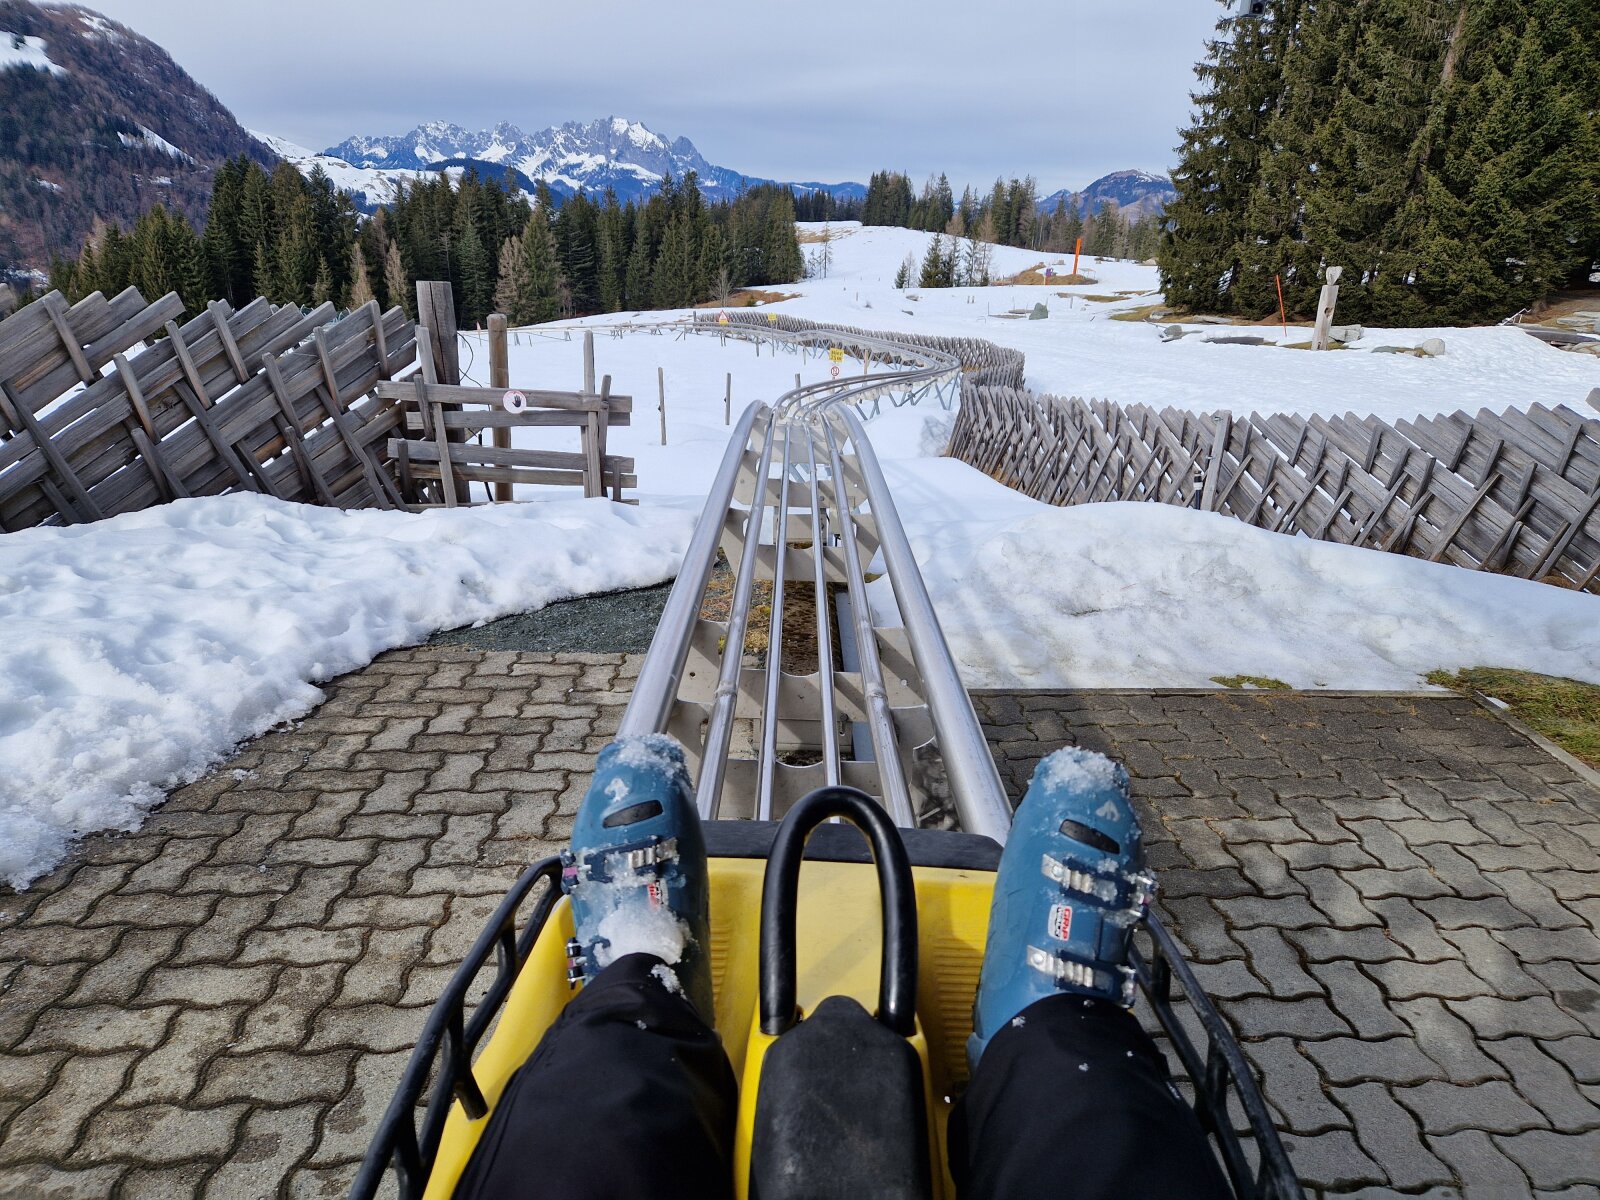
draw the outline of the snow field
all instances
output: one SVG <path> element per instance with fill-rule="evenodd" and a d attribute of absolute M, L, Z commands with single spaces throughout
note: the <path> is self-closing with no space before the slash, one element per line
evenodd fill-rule
<path fill-rule="evenodd" d="M 638 508 L 579 498 L 408 515 L 381 511 L 341 512 L 245 494 L 182 501 L 84 526 L 34 529 L 0 536 L 0 769 L 0 881 L 20 888 L 59 861 L 73 838 L 98 829 L 134 830 L 167 789 L 198 778 L 239 742 L 308 712 L 324 698 L 316 683 L 360 667 L 387 649 L 414 644 L 441 628 L 485 620 L 579 595 L 656 583 L 674 576 L 692 528 L 691 518 L 666 508 Z"/>

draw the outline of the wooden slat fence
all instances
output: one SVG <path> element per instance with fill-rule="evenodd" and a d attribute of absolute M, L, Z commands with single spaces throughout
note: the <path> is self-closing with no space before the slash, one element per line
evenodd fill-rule
<path fill-rule="evenodd" d="M 1054 505 L 1123 500 L 1153 501 L 1225 513 L 1255 526 L 1600 592 L 1600 421 L 1563 406 L 1418 418 L 1389 425 L 1375 417 L 1206 414 L 1042 395 L 1006 387 L 975 385 L 969 380 L 948 452 L 1017 490 Z"/>
<path fill-rule="evenodd" d="M 256 300 L 236 312 L 220 301 L 180 326 L 183 305 L 175 293 L 149 304 L 131 288 L 109 300 L 97 292 L 74 305 L 53 292 L 0 322 L 0 531 L 94 520 L 178 498 L 241 490 L 327 505 L 396 507 L 403 503 L 385 454 L 388 435 L 401 424 L 400 406 L 371 392 L 416 359 L 416 330 L 398 308 L 384 314 L 373 303 L 339 320 L 329 304 L 309 313 Z"/>

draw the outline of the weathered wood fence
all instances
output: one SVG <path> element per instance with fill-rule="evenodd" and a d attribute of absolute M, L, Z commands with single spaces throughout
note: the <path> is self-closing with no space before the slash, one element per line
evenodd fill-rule
<path fill-rule="evenodd" d="M 384 461 L 386 436 L 401 422 L 398 405 L 369 395 L 378 381 L 391 378 L 415 359 L 416 330 L 399 309 L 382 314 L 374 303 L 339 320 L 330 304 L 308 313 L 258 300 L 236 311 L 220 301 L 180 326 L 182 303 L 174 293 L 151 303 L 131 288 L 109 300 L 97 292 L 72 306 L 54 292 L 0 322 L 0 532 L 47 523 L 77 523 L 140 509 L 171 499 L 241 490 L 339 507 L 398 506 L 403 502 Z"/>
<path fill-rule="evenodd" d="M 1600 420 L 1565 407 L 1427 417 L 1387 424 L 1375 417 L 1205 414 L 1043 395 L 1008 388 L 968 385 L 948 452 L 1023 493 L 1055 505 L 1124 500 L 1153 501 L 1225 513 L 1255 526 L 1600 592 Z"/>

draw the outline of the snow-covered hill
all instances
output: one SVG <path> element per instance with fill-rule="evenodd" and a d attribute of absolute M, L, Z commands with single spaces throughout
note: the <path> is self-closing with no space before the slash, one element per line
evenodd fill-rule
<path fill-rule="evenodd" d="M 692 170 L 698 174 L 703 191 L 712 199 L 727 198 L 754 184 L 769 182 L 709 163 L 688 138 L 669 139 L 638 122 L 614 116 L 585 123 L 570 122 L 529 134 L 512 124 L 503 122 L 488 130 L 472 131 L 446 122 L 429 122 L 399 136 L 355 136 L 312 157 L 380 173 L 366 181 L 371 185 L 435 168 L 441 163 L 474 162 L 512 168 L 530 180 L 544 180 L 559 197 L 582 192 L 595 196 L 610 188 L 624 201 L 648 194 L 666 173 L 680 178 Z M 809 182 L 790 185 L 801 191 L 826 191 L 841 197 L 862 197 L 866 190 L 857 183 L 827 184 Z"/>

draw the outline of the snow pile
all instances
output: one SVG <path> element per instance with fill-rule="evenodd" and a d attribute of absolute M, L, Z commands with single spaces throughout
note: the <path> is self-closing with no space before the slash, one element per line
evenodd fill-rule
<path fill-rule="evenodd" d="M 240 741 L 309 711 L 323 698 L 315 683 L 362 666 L 384 650 L 416 643 L 438 629 L 532 609 L 572 596 L 657 583 L 675 574 L 693 523 L 685 514 L 577 499 L 408 514 L 374 511 L 345 512 L 236 495 L 183 501 L 85 526 L 16 532 L 0 541 L 0 810 L 0 880 L 22 887 L 58 861 L 72 838 L 97 829 L 134 829 L 167 788 L 195 779 Z"/>
<path fill-rule="evenodd" d="M 19 68 L 29 68 L 46 71 L 52 74 L 63 75 L 67 72 L 47 56 L 44 39 L 38 37 L 18 35 L 9 31 L 0 30 L 0 70 Z"/>
<path fill-rule="evenodd" d="M 925 519 L 909 464 L 896 464 L 896 493 L 951 649 L 968 686 L 977 688 L 1212 687 L 1216 676 L 1253 675 L 1305 688 L 1416 690 L 1427 671 L 1490 664 L 1600 682 L 1600 604 L 1595 597 L 1542 584 L 1251 528 L 1225 516 L 1154 504 L 1116 503 L 1060 509 L 1034 504 L 1031 514 L 965 521 L 965 530 Z M 878 581 L 873 606 L 885 608 L 887 581 Z"/>
<path fill-rule="evenodd" d="M 194 158 L 146 127 L 141 125 L 139 135 L 135 136 L 124 133 L 118 133 L 119 140 L 126 148 L 143 148 L 156 150 L 181 161 L 195 163 Z"/>
<path fill-rule="evenodd" d="M 1036 779 L 1042 779 L 1044 786 L 1054 792 L 1067 792 L 1087 796 L 1114 790 L 1126 796 L 1130 787 L 1127 772 L 1121 765 L 1102 754 L 1079 747 L 1065 747 L 1046 756 L 1036 769 Z M 1120 813 L 1113 805 L 1109 817 L 1114 818 Z"/>

